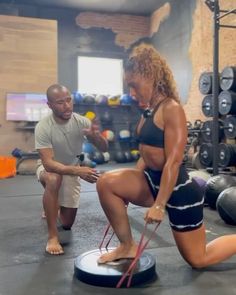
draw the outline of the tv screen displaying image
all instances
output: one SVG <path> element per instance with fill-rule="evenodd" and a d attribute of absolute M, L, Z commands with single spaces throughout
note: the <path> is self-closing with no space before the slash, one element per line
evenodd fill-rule
<path fill-rule="evenodd" d="M 6 119 L 9 121 L 20 121 L 33 122 L 37 122 L 47 115 L 51 113 L 51 111 L 47 104 L 46 94 L 34 93 L 6 93 Z"/>

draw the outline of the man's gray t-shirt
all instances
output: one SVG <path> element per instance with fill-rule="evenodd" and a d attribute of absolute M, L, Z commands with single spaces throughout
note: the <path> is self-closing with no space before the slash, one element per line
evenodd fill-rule
<path fill-rule="evenodd" d="M 52 114 L 45 117 L 40 121 L 38 123 L 35 128 L 35 148 L 38 149 L 48 148 L 52 148 L 54 153 L 54 159 L 57 161 L 66 165 L 71 165 L 75 164 L 77 160 L 76 156 L 82 153 L 82 147 L 84 140 L 83 130 L 91 127 L 91 121 L 87 118 L 76 113 L 73 113 L 70 120 L 64 124 L 58 124 L 54 119 Z"/>

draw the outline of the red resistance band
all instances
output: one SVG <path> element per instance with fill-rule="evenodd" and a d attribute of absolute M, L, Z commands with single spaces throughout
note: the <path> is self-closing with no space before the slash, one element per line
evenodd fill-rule
<path fill-rule="evenodd" d="M 157 229 L 160 224 L 160 222 L 157 223 L 149 238 L 144 242 L 144 238 L 146 234 L 147 228 L 147 221 L 145 224 L 144 230 L 141 236 L 138 246 L 136 254 L 132 262 L 127 270 L 122 276 L 118 283 L 117 282 L 116 288 L 120 288 L 128 275 L 129 277 L 127 284 L 127 288 L 129 288 L 131 284 L 131 282 L 136 265 L 144 250 L 147 246 L 149 242 L 153 237 L 153 236 Z M 100 251 L 101 251 L 104 241 L 106 237 L 111 226 L 112 225 L 108 224 L 105 230 L 104 235 L 102 241 L 99 246 Z M 108 246 L 114 234 L 114 231 L 113 231 L 110 238 L 105 246 L 105 249 L 108 250 Z"/>

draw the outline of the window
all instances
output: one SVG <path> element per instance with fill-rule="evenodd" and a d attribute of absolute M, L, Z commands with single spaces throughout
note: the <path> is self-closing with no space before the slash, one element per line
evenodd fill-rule
<path fill-rule="evenodd" d="M 118 95 L 123 94 L 123 63 L 122 59 L 103 58 L 91 57 L 84 57 L 78 56 L 78 90 L 80 93 L 93 94 Z"/>

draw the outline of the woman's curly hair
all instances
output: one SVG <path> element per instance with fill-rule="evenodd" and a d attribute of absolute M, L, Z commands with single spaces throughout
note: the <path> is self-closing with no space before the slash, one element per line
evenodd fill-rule
<path fill-rule="evenodd" d="M 135 47 L 134 47 L 128 59 L 125 64 L 124 68 L 126 72 L 130 72 L 134 74 L 140 74 L 143 78 L 148 79 L 152 79 L 154 82 L 154 86 L 157 93 L 160 93 L 166 97 L 172 98 L 179 102 L 179 97 L 176 88 L 176 84 L 171 71 L 165 60 L 152 45 L 143 43 Z"/>

